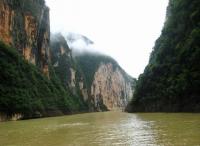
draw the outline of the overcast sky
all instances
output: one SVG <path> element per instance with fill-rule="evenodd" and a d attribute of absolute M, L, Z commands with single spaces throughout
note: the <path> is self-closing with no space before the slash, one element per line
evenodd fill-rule
<path fill-rule="evenodd" d="M 149 60 L 149 56 L 154 45 L 155 40 L 159 37 L 165 20 L 166 8 L 169 0 L 46 0 L 47 5 L 50 7 L 51 32 L 73 32 L 81 34 L 86 36 L 90 39 L 95 43 L 95 48 L 100 52 L 106 53 L 114 58 L 125 70 L 129 74 L 134 77 L 138 77 L 138 75 L 142 73 Z"/>

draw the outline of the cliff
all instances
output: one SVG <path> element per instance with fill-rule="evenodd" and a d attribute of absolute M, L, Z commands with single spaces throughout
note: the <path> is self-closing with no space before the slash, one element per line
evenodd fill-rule
<path fill-rule="evenodd" d="M 199 91 L 200 83 L 200 38 L 200 0 L 170 0 L 169 5 L 167 9 L 167 14 L 166 21 L 163 28 L 161 35 L 156 42 L 150 57 L 149 63 L 145 69 L 144 73 L 140 75 L 139 79 L 138 79 L 133 99 L 127 108 L 127 110 L 131 112 L 135 111 L 158 112 L 164 111 L 165 112 L 200 112 L 200 89 Z"/>
<path fill-rule="evenodd" d="M 118 66 L 115 70 L 114 67 L 114 65 L 110 62 L 106 63 L 101 63 L 95 73 L 93 81 L 91 87 L 91 93 L 90 91 L 91 96 L 93 99 L 95 107 L 99 110 L 101 110 L 100 105 L 101 107 L 101 104 L 105 105 L 108 110 L 113 110 L 124 109 L 128 103 L 129 99 L 132 97 L 133 91 L 132 87 L 131 78 L 126 79 L 126 78 L 119 67 Z"/>
<path fill-rule="evenodd" d="M 90 53 L 86 53 L 75 57 L 85 77 L 88 91 L 89 91 L 90 101 L 93 105 L 94 109 L 98 111 L 107 110 L 124 110 L 124 109 L 128 103 L 133 94 L 134 89 L 133 87 L 135 83 L 135 80 L 126 73 L 118 64 L 114 59 L 105 55 L 96 54 Z"/>
<path fill-rule="evenodd" d="M 49 54 L 50 29 L 49 18 L 49 9 L 45 5 L 44 0 L 22 0 L 18 1 L 14 0 L 1 0 L 0 3 L 0 40 L 9 45 L 17 49 L 19 53 L 23 55 L 25 59 L 32 63 L 36 65 L 41 69 L 44 74 L 48 76 L 49 72 L 48 70 Z"/>
<path fill-rule="evenodd" d="M 66 90 L 68 90 L 74 98 L 76 97 L 80 102 L 83 109 L 81 110 L 88 110 L 88 105 L 86 104 L 88 101 L 88 92 L 86 88 L 85 81 L 82 73 L 78 67 L 77 63 L 76 62 L 73 58 L 72 55 L 72 51 L 69 47 L 66 40 L 65 39 L 62 35 L 58 33 L 59 34 L 52 34 L 51 37 L 51 43 L 50 47 L 51 57 L 51 62 L 56 74 L 62 83 Z"/>

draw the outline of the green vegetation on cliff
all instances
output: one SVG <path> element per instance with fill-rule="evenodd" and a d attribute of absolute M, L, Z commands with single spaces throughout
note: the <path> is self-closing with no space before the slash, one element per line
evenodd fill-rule
<path fill-rule="evenodd" d="M 170 0 L 169 5 L 167 11 L 167 18 L 161 35 L 156 42 L 150 57 L 149 63 L 145 69 L 144 73 L 140 75 L 138 80 L 133 99 L 127 108 L 128 111 L 145 111 L 150 112 L 157 111 L 184 112 L 182 111 L 196 112 L 200 111 L 200 52 L 200 0 Z"/>
<path fill-rule="evenodd" d="M 0 42 L 0 82 L 0 112 L 7 113 L 5 114 L 11 115 L 15 113 L 22 113 L 25 118 L 34 117 L 56 115 L 66 113 L 74 112 L 80 110 L 80 103 L 78 99 L 73 97 L 69 95 L 67 91 L 62 85 L 60 81 L 57 77 L 52 67 L 51 66 L 50 73 L 50 79 L 49 79 L 41 73 L 37 67 L 31 64 L 24 60 L 22 56 L 18 54 L 17 50 L 7 46 Z"/>

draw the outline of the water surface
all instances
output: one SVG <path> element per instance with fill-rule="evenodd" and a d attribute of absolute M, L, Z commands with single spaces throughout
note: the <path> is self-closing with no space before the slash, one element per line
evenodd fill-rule
<path fill-rule="evenodd" d="M 133 114 L 118 112 L 105 112 L 101 113 L 94 113 L 80 114 L 68 116 L 48 118 L 30 120 L 7 122 L 0 123 L 0 145 L 3 146 L 70 146 L 110 146 L 114 145 L 121 146 L 200 146 L 200 114 L 184 114 L 182 113 L 178 114 L 156 113 Z"/>

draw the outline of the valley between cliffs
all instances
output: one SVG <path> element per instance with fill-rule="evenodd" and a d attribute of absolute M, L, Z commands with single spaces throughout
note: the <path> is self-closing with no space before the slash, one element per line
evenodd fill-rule
<path fill-rule="evenodd" d="M 49 116 L 53 116 L 83 112 L 105 111 L 112 110 L 124 110 L 129 100 L 132 96 L 134 91 L 133 87 L 135 82 L 134 78 L 130 77 L 118 64 L 115 60 L 108 56 L 104 55 L 90 53 L 77 56 L 72 56 L 73 48 L 69 48 L 68 41 L 61 33 L 53 34 L 50 33 L 50 28 L 49 9 L 46 5 L 44 0 L 23 0 L 19 1 L 11 0 L 1 0 L 0 3 L 0 61 L 0 67 L 1 71 L 0 76 L 0 121 L 44 117 Z M 87 43 L 92 42 L 87 37 L 80 35 Z M 93 59 L 94 64 L 88 63 Z"/>

